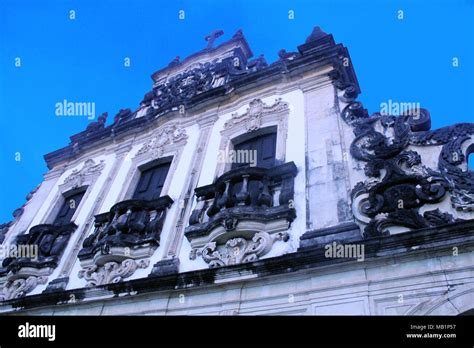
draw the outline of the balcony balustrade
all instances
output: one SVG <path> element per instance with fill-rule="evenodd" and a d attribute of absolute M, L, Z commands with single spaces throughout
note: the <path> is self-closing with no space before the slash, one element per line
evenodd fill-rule
<path fill-rule="evenodd" d="M 0 277 L 9 275 L 9 279 L 12 278 L 23 277 L 27 275 L 49 275 L 57 266 L 60 258 L 68 242 L 71 235 L 77 227 L 73 222 L 66 225 L 61 225 L 43 224 L 32 227 L 28 233 L 20 235 L 16 238 L 15 245 L 9 249 L 17 255 L 14 257 L 6 257 L 3 261 L 0 270 Z"/>
<path fill-rule="evenodd" d="M 212 267 L 251 261 L 268 252 L 275 240 L 288 240 L 288 235 L 286 231 L 296 216 L 296 211 L 294 205 L 294 179 L 297 173 L 297 169 L 293 161 L 271 168 L 249 167 L 241 167 L 228 171 L 221 176 L 212 184 L 196 188 L 197 205 L 191 215 L 188 226 L 185 231 L 186 238 L 190 241 L 193 248 L 190 256 L 193 260 L 199 254 Z"/>
<path fill-rule="evenodd" d="M 167 209 L 174 201 L 168 196 L 164 196 L 154 200 L 128 200 L 117 203 L 110 210 L 110 212 L 101 214 L 95 216 L 95 232 L 83 241 L 83 248 L 78 255 L 81 262 L 88 260 L 94 259 L 94 263 L 101 264 L 111 260 L 118 261 L 128 258 L 135 258 L 147 255 L 159 246 L 160 240 L 160 236 L 165 219 Z M 144 255 L 140 255 L 140 251 L 142 251 L 147 250 Z"/>

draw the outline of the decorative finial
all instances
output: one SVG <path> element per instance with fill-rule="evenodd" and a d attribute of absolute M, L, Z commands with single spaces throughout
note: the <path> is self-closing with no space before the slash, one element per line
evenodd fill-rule
<path fill-rule="evenodd" d="M 307 37 L 306 42 L 307 43 L 317 40 L 327 35 L 324 31 L 323 32 L 319 26 L 315 26 L 317 27 L 314 27 L 312 33 Z"/>
<path fill-rule="evenodd" d="M 106 121 L 108 116 L 108 112 L 105 112 L 101 114 L 98 118 L 98 122 L 102 124 L 105 124 Z"/>
<path fill-rule="evenodd" d="M 223 30 L 217 29 L 219 30 L 214 30 L 208 35 L 204 38 L 208 43 L 206 49 L 209 49 L 213 47 L 214 42 L 216 39 L 224 34 Z"/>
<path fill-rule="evenodd" d="M 86 127 L 86 131 L 87 133 L 91 133 L 99 130 L 105 128 L 105 124 L 109 113 L 105 112 L 98 117 L 97 121 L 91 123 Z"/>
<path fill-rule="evenodd" d="M 282 60 L 293 60 L 297 55 L 297 53 L 295 52 L 288 52 L 284 49 L 282 49 L 278 51 L 278 55 L 281 61 Z"/>
<path fill-rule="evenodd" d="M 278 54 L 279 58 L 283 60 L 287 58 L 287 53 L 285 49 L 282 49 L 278 51 Z"/>
<path fill-rule="evenodd" d="M 168 67 L 172 67 L 176 66 L 180 64 L 180 58 L 181 57 L 177 56 L 169 63 Z"/>
<path fill-rule="evenodd" d="M 232 38 L 235 39 L 242 38 L 243 36 L 243 34 L 242 29 L 238 29 L 235 34 L 234 34 Z"/>

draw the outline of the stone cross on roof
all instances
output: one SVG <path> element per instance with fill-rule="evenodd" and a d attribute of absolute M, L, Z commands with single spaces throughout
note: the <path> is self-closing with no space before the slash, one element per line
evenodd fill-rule
<path fill-rule="evenodd" d="M 207 48 L 208 49 L 212 48 L 213 44 L 216 39 L 224 34 L 223 30 L 217 29 L 219 30 L 214 30 L 208 35 L 204 38 L 208 43 Z"/>

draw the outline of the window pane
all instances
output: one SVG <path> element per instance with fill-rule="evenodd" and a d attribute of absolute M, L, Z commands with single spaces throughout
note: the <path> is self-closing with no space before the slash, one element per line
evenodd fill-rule
<path fill-rule="evenodd" d="M 58 214 L 55 219 L 54 224 L 59 225 L 64 225 L 70 223 L 85 193 L 84 191 L 71 195 L 66 196 L 60 210 L 59 210 Z"/>
<path fill-rule="evenodd" d="M 248 156 L 253 156 L 252 159 L 256 157 L 256 165 L 259 167 L 269 168 L 274 166 L 276 150 L 276 133 L 270 133 L 250 139 L 241 143 L 235 144 L 234 149 L 235 151 L 239 151 L 243 150 L 248 151 L 252 151 L 252 153 L 246 153 L 247 158 L 251 158 Z M 232 168 L 236 168 L 242 166 L 247 166 L 251 163 L 234 163 L 232 164 Z"/>
<path fill-rule="evenodd" d="M 150 200 L 154 199 L 159 198 L 168 172 L 169 171 L 170 163 L 165 163 L 152 168 L 145 170 L 141 173 L 140 179 L 135 192 L 133 196 L 134 199 L 139 199 Z"/>

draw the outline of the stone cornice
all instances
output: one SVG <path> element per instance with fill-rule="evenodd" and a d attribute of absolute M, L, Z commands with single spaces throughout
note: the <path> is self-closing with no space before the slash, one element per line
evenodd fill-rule
<path fill-rule="evenodd" d="M 459 253 L 468 252 L 474 247 L 474 220 L 466 220 L 460 222 L 393 235 L 367 239 L 358 242 L 365 245 L 365 262 L 359 262 L 355 259 L 333 258 L 326 258 L 324 246 L 309 247 L 282 256 L 236 265 L 212 269 L 208 269 L 143 278 L 95 287 L 91 289 L 83 288 L 28 296 L 3 302 L 0 306 L 0 311 L 5 312 L 14 309 L 27 309 L 59 305 L 67 305 L 71 298 L 80 299 L 80 302 L 89 303 L 93 301 L 116 297 L 120 295 L 133 293 L 139 295 L 161 291 L 168 291 L 209 286 L 222 286 L 222 283 L 229 282 L 243 275 L 251 275 L 254 280 L 271 276 L 290 274 L 297 272 L 316 270 L 323 272 L 342 271 L 346 268 L 358 268 L 376 267 L 391 260 L 396 260 L 431 257 L 435 254 L 444 255 L 453 255 L 453 247 L 457 247 Z"/>
<path fill-rule="evenodd" d="M 309 43 L 305 44 L 306 48 L 300 49 L 301 54 L 296 54 L 290 58 L 283 58 L 259 70 L 235 76 L 225 85 L 213 88 L 192 97 L 186 102 L 186 114 L 196 113 L 203 108 L 213 107 L 233 98 L 237 94 L 241 94 L 250 88 L 262 88 L 275 82 L 285 80 L 292 76 L 297 76 L 303 73 L 312 71 L 326 65 L 330 65 L 335 68 L 331 73 L 331 78 L 337 80 L 339 84 L 345 85 L 352 84 L 359 90 L 357 79 L 351 64 L 344 66 L 341 57 L 349 57 L 347 49 L 341 44 L 333 44 L 333 40 L 329 40 L 329 43 L 323 40 L 321 49 L 317 49 L 317 45 Z M 67 146 L 47 154 L 44 157 L 50 169 L 65 161 L 75 157 L 98 144 L 108 143 L 112 140 L 116 141 L 126 135 L 141 133 L 145 129 L 151 126 L 156 120 L 161 119 L 171 113 L 177 113 L 172 109 L 161 114 L 151 113 L 138 118 L 132 118 L 103 128 L 99 127 L 92 132 L 85 131 L 71 137 L 71 143 Z"/>

